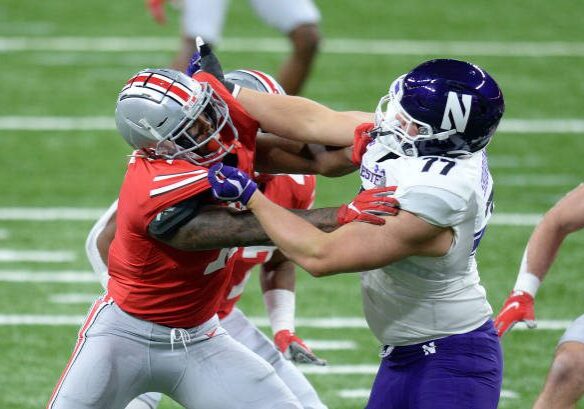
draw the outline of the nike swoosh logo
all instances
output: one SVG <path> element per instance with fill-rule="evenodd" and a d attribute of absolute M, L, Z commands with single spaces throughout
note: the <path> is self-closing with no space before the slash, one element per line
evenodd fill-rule
<path fill-rule="evenodd" d="M 507 310 L 509 310 L 513 308 L 518 309 L 520 305 L 519 302 L 516 301 L 509 304 L 509 305 L 502 310 L 499 314 L 500 315 L 504 314 Z"/>
<path fill-rule="evenodd" d="M 358 213 L 361 213 L 359 209 L 355 206 L 353 205 L 355 204 L 351 203 L 348 206 L 348 208 Z"/>
<path fill-rule="evenodd" d="M 208 338 L 212 338 L 215 334 L 217 330 L 217 328 L 216 328 L 211 331 L 205 334 Z"/>

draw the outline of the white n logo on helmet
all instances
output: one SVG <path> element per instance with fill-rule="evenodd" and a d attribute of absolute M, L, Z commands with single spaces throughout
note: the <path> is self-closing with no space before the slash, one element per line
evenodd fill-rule
<path fill-rule="evenodd" d="M 448 130 L 452 129 L 451 115 L 454 122 L 457 132 L 464 132 L 467 124 L 470 113 L 470 108 L 472 99 L 472 95 L 462 94 L 462 103 L 464 106 L 465 112 L 463 112 L 459 97 L 457 93 L 450 91 L 448 94 L 445 110 L 440 128 L 443 129 Z"/>

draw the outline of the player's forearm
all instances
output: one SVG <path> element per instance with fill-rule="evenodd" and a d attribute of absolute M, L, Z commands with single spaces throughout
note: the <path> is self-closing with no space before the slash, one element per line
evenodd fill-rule
<path fill-rule="evenodd" d="M 279 137 L 273 134 L 259 133 L 256 142 L 256 152 L 255 167 L 257 171 L 268 173 L 317 174 L 331 177 L 340 176 L 353 172 L 356 168 L 351 161 L 352 147 L 340 148 L 333 148 L 318 144 L 308 144 Z"/>
<path fill-rule="evenodd" d="M 240 247 L 269 244 L 270 240 L 257 218 L 250 211 L 231 212 L 224 208 L 215 208 L 201 213 L 187 224 L 179 229 L 175 235 L 164 241 L 170 246 L 187 251 L 193 251 L 233 247 Z M 302 210 L 295 211 L 300 216 L 318 228 L 327 231 L 334 230 L 337 225 L 336 214 L 337 208 L 326 208 L 322 209 Z"/>
<path fill-rule="evenodd" d="M 523 268 L 528 272 L 536 276 L 542 282 L 556 257 L 559 249 L 566 236 L 555 223 L 548 223 L 544 220 L 535 230 L 530 239 L 526 248 L 526 257 L 524 261 L 527 265 Z"/>
<path fill-rule="evenodd" d="M 525 251 L 515 289 L 522 289 L 527 282 L 527 291 L 532 288 L 531 294 L 535 295 L 538 286 L 545 277 L 556 257 L 559 249 L 566 237 L 570 234 L 584 228 L 584 185 L 580 185 L 570 192 L 547 212 L 532 234 Z M 529 274 L 535 276 L 539 282 L 533 280 Z M 529 280 L 534 282 L 529 286 Z"/>
<path fill-rule="evenodd" d="M 351 160 L 352 151 L 352 147 L 348 147 L 335 150 L 327 150 L 323 147 L 319 145 L 320 148 L 315 149 L 315 145 L 310 145 L 311 151 L 317 174 L 319 174 L 330 177 L 336 177 L 348 174 L 356 170 L 356 167 Z"/>
<path fill-rule="evenodd" d="M 237 98 L 250 114 L 256 118 L 264 131 L 273 133 L 282 137 L 309 143 L 317 143 L 336 146 L 348 146 L 352 144 L 354 128 L 361 123 L 361 116 L 350 113 L 337 112 L 306 98 L 298 97 L 265 94 L 246 89 L 242 89 Z"/>
<path fill-rule="evenodd" d="M 264 293 L 271 290 L 280 289 L 294 291 L 295 285 L 295 277 L 296 275 L 294 263 L 287 259 L 280 251 L 276 250 L 274 256 L 267 262 L 261 266 L 260 281 L 263 294 Z"/>
<path fill-rule="evenodd" d="M 295 214 L 283 208 L 267 199 L 261 192 L 256 191 L 247 205 L 254 213 L 262 225 L 267 234 L 272 238 L 272 240 L 287 257 L 304 268 L 312 274 L 314 273 L 314 265 L 325 256 L 324 251 L 326 247 L 322 245 L 326 240 L 327 234 L 321 231 Z"/>

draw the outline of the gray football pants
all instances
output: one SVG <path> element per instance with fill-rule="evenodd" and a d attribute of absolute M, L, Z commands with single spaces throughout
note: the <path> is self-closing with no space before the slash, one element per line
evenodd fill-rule
<path fill-rule="evenodd" d="M 277 374 L 299 400 L 304 409 L 326 409 L 326 407 L 320 400 L 315 390 L 302 373 L 292 362 L 284 358 L 283 354 L 279 352 L 273 342 L 264 335 L 245 315 L 240 309 L 234 308 L 232 312 L 221 320 L 221 325 L 229 334 L 235 340 L 254 352 L 269 363 L 275 370 Z M 147 393 L 136 398 L 126 409 L 132 409 L 136 407 L 142 408 L 146 407 L 153 409 L 157 408 L 161 399 L 160 393 Z"/>
<path fill-rule="evenodd" d="M 105 296 L 95 303 L 79 333 L 79 337 L 72 356 L 59 381 L 47 407 L 51 409 L 122 409 L 136 396 L 149 391 L 163 392 L 185 407 L 191 409 L 244 409 L 301 408 L 300 403 L 277 375 L 270 365 L 239 343 L 233 340 L 220 326 L 216 316 L 200 326 L 188 329 L 173 329 L 136 318 L 123 312 L 109 297 Z"/>
<path fill-rule="evenodd" d="M 584 314 L 573 321 L 567 329 L 561 338 L 558 344 L 559 345 L 566 342 L 577 342 L 584 343 Z"/>

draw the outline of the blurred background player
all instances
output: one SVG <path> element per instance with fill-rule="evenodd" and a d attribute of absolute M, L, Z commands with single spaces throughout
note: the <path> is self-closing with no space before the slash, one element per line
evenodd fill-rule
<path fill-rule="evenodd" d="M 540 285 L 555 259 L 558 251 L 566 236 L 584 228 L 584 185 L 580 185 L 569 193 L 549 210 L 533 232 L 525 249 L 516 283 L 511 294 L 504 304 L 496 319 L 496 326 L 501 337 L 518 322 L 525 322 L 529 328 L 535 328 L 534 298 Z M 584 394 L 584 314 L 573 322 L 560 339 L 545 385 L 535 404 L 533 409 L 568 409 L 575 408 L 577 402 Z"/>
<path fill-rule="evenodd" d="M 320 13 L 312 0 L 249 0 L 256 14 L 267 24 L 287 35 L 292 46 L 292 52 L 282 65 L 277 77 L 278 81 L 287 93 L 294 95 L 300 93 L 310 71 L 318 50 L 321 37 L 318 26 L 320 19 Z M 172 68 L 185 72 L 189 64 L 190 58 L 197 49 L 195 37 L 200 36 L 210 45 L 215 45 L 220 42 L 225 18 L 229 4 L 229 0 L 184 0 L 182 7 L 182 47 L 172 63 Z M 157 22 L 163 24 L 166 20 L 164 6 L 165 0 L 146 0 L 149 11 Z"/>

